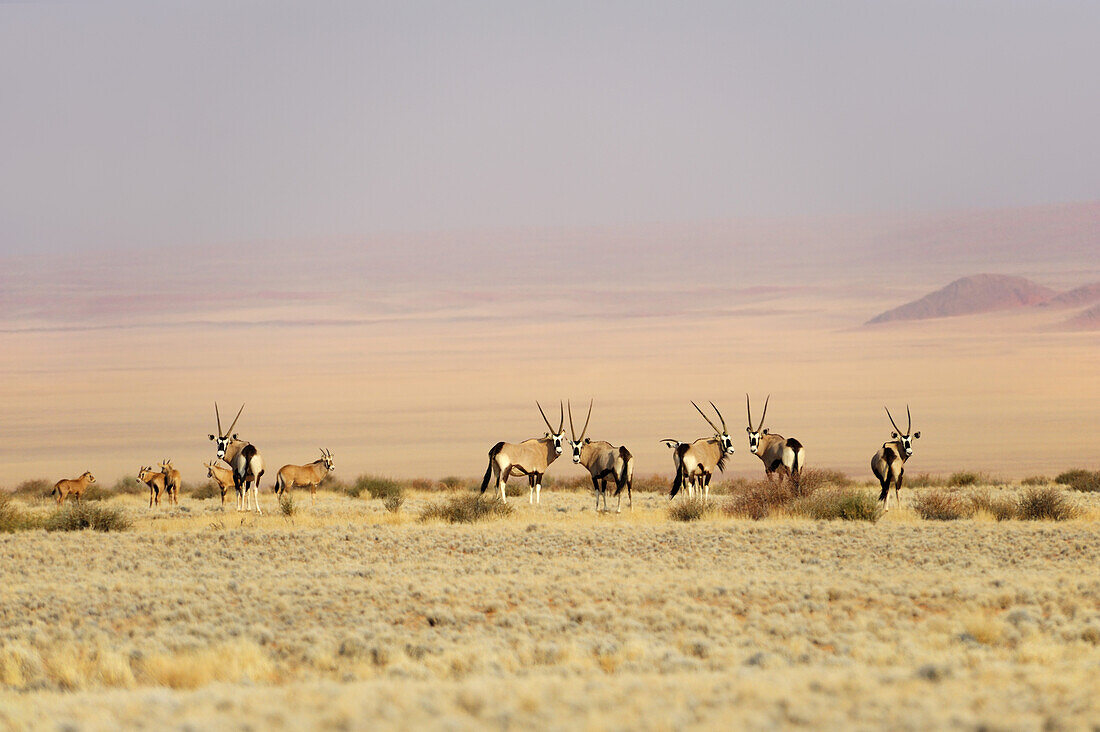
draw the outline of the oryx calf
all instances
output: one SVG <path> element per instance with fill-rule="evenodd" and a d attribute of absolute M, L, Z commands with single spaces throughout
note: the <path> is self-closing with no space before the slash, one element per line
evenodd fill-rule
<path fill-rule="evenodd" d="M 156 505 L 159 506 L 160 493 L 165 492 L 167 476 L 161 472 L 153 471 L 151 466 L 143 466 L 139 468 L 138 477 L 139 482 L 146 484 L 150 490 L 150 502 L 149 507 L 152 508 L 155 500 Z"/>
<path fill-rule="evenodd" d="M 901 506 L 899 491 L 903 483 L 905 461 L 914 453 L 912 441 L 921 437 L 920 431 L 911 434 L 911 414 L 907 404 L 908 426 L 904 433 L 898 428 L 887 407 L 886 411 L 895 431 L 891 433 L 893 439 L 883 444 L 871 459 L 871 469 L 880 483 L 881 491 L 879 498 L 884 510 L 888 510 L 888 502 L 889 488 L 893 485 L 897 507 Z"/>
<path fill-rule="evenodd" d="M 166 459 L 159 464 L 162 473 L 165 475 L 165 487 L 169 502 L 178 505 L 178 494 L 182 484 L 181 473 L 171 465 L 171 459 Z"/>
<path fill-rule="evenodd" d="M 73 495 L 76 501 L 79 502 L 88 485 L 97 481 L 90 471 L 85 471 L 79 478 L 73 479 L 64 479 L 57 482 L 54 486 L 50 496 L 57 495 L 57 504 L 61 505 L 69 495 Z"/>
<path fill-rule="evenodd" d="M 596 510 L 599 510 L 600 497 L 603 496 L 603 510 L 607 511 L 607 483 L 609 476 L 616 481 L 617 514 L 621 511 L 621 492 L 625 486 L 628 493 L 628 505 L 632 512 L 632 482 L 634 462 L 633 456 L 625 446 L 617 447 L 605 441 L 594 441 L 585 437 L 592 410 L 591 401 L 588 414 L 579 438 L 576 434 L 571 413 L 571 404 L 568 405 L 571 434 L 570 444 L 573 451 L 573 462 L 584 466 L 590 473 L 596 497 Z"/>
<path fill-rule="evenodd" d="M 202 464 L 208 469 L 207 476 L 215 481 L 220 490 L 221 496 L 221 503 L 224 510 L 225 499 L 227 492 L 230 488 L 235 488 L 235 481 L 232 469 L 225 464 L 220 466 L 213 462 Z"/>
<path fill-rule="evenodd" d="M 705 500 L 709 500 L 709 483 L 715 469 L 722 471 L 730 455 L 734 454 L 735 450 L 722 415 L 715 405 L 711 403 L 722 424 L 720 430 L 698 406 L 692 401 L 694 407 L 713 429 L 715 434 L 713 438 L 700 438 L 692 443 L 685 443 L 670 439 L 663 440 L 674 452 L 674 463 L 676 470 L 676 476 L 669 495 L 670 501 L 686 485 L 688 497 L 692 497 L 701 492 Z"/>
<path fill-rule="evenodd" d="M 543 419 L 550 431 L 542 438 L 533 438 L 517 444 L 502 442 L 497 443 L 489 452 L 488 457 L 489 464 L 479 493 L 484 494 L 492 478 L 498 488 L 502 502 L 506 502 L 506 485 L 509 475 L 513 473 L 527 476 L 529 483 L 529 503 L 540 503 L 541 481 L 548 467 L 563 452 L 562 443 L 564 436 L 564 404 L 560 404 L 561 416 L 559 427 L 556 431 L 548 421 L 540 405 L 536 402 Z"/>
<path fill-rule="evenodd" d="M 264 472 L 264 463 L 259 451 L 251 443 L 239 439 L 238 435 L 231 433 L 243 409 L 243 404 L 229 429 L 222 433 L 219 409 L 215 402 L 218 435 L 209 435 L 210 440 L 215 441 L 217 457 L 230 465 L 234 475 L 234 483 L 238 501 L 238 510 L 251 510 L 250 489 L 256 505 L 257 512 L 262 515 L 259 499 L 260 480 Z"/>
<path fill-rule="evenodd" d="M 321 448 L 321 458 L 305 466 L 293 465 L 285 465 L 278 471 L 274 489 L 276 494 L 281 496 L 286 490 L 296 487 L 309 487 L 311 492 L 311 504 L 315 503 L 315 493 L 320 483 L 334 468 L 332 453 Z"/>
<path fill-rule="evenodd" d="M 751 403 L 746 393 L 748 420 L 747 430 L 749 438 L 750 452 L 760 458 L 764 464 L 767 479 L 772 482 L 774 473 L 780 472 L 780 479 L 784 473 L 797 485 L 799 481 L 805 458 L 805 449 L 796 438 L 787 438 L 763 428 L 770 395 L 766 400 L 759 424 L 754 429 L 751 414 Z"/>

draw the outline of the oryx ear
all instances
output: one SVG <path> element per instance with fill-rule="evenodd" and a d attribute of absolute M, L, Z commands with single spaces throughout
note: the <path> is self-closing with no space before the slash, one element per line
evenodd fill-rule
<path fill-rule="evenodd" d="M 547 438 L 551 436 L 550 433 L 551 432 L 546 432 L 545 434 L 544 432 L 544 437 L 546 437 Z"/>
<path fill-rule="evenodd" d="M 232 436 L 233 441 L 238 439 L 238 435 L 239 434 L 235 433 Z"/>
<path fill-rule="evenodd" d="M 212 441 L 216 439 L 214 434 L 209 434 L 209 439 Z"/>
<path fill-rule="evenodd" d="M 762 434 L 767 435 L 769 434 L 770 430 L 767 428 L 765 428 L 762 433 Z"/>
<path fill-rule="evenodd" d="M 898 437 L 898 433 L 896 432 L 891 432 L 891 435 L 893 439 L 897 439 Z"/>
<path fill-rule="evenodd" d="M 584 442 L 585 444 L 589 444 L 592 442 L 591 438 L 585 438 Z"/>
<path fill-rule="evenodd" d="M 913 436 L 914 439 L 918 439 L 922 436 L 921 435 L 920 431 L 917 431 Z"/>
<path fill-rule="evenodd" d="M 746 427 L 746 432 L 751 435 L 752 434 L 752 430 L 751 425 L 750 427 Z"/>

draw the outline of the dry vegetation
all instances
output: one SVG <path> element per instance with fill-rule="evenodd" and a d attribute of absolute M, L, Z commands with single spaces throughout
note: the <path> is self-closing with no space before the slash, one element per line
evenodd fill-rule
<path fill-rule="evenodd" d="M 179 507 L 148 510 L 141 496 L 122 494 L 79 506 L 112 511 L 133 525 L 126 531 L 49 533 L 41 529 L 60 512 L 32 492 L 0 500 L 0 525 L 10 521 L 13 533 L 0 533 L 0 727 L 193 728 L 247 724 L 268 729 L 325 726 L 374 729 L 418 726 L 658 729 L 690 727 L 1083 727 L 1100 717 L 1095 670 L 1100 662 L 1100 495 L 1056 485 L 942 487 L 901 491 L 906 506 L 880 515 L 871 488 L 822 472 L 768 499 L 759 480 L 716 483 L 710 507 L 678 500 L 671 508 L 661 492 L 639 492 L 633 513 L 593 512 L 589 494 L 567 484 L 544 490 L 541 508 L 521 499 L 475 506 L 468 480 L 413 484 L 372 478 L 319 491 L 316 506 L 264 494 L 264 517 L 222 510 L 219 501 L 184 496 Z M 653 478 L 651 485 L 663 492 L 669 480 Z"/>

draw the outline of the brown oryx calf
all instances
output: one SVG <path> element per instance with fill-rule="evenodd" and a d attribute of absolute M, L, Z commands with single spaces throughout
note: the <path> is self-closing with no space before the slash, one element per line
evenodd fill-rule
<path fill-rule="evenodd" d="M 884 510 L 888 510 L 888 502 L 889 488 L 893 485 L 897 507 L 901 506 L 899 492 L 903 482 L 905 461 L 913 454 L 912 441 L 921 437 L 920 431 L 910 434 L 911 426 L 911 414 L 907 404 L 908 426 L 904 434 L 898 427 L 887 407 L 886 411 L 895 431 L 891 433 L 893 439 L 883 444 L 871 460 L 872 471 L 880 483 L 881 491 L 879 499 L 882 503 Z"/>
<path fill-rule="evenodd" d="M 255 501 L 257 512 L 262 515 L 259 500 L 260 480 L 264 472 L 264 462 L 258 450 L 251 443 L 239 439 L 238 435 L 231 434 L 243 409 L 243 404 L 229 429 L 222 433 L 218 406 L 215 402 L 218 435 L 209 435 L 210 440 L 215 441 L 217 457 L 229 464 L 233 471 L 234 483 L 238 501 L 238 510 L 251 510 L 250 492 Z"/>
<path fill-rule="evenodd" d="M 702 494 L 705 500 L 709 500 L 709 484 L 714 470 L 723 471 L 728 458 L 736 452 L 722 416 L 715 404 L 711 403 L 722 424 L 720 430 L 693 401 L 693 405 L 714 431 L 714 438 L 700 438 L 692 443 L 685 443 L 670 439 L 661 440 L 674 450 L 674 463 L 676 470 L 676 476 L 669 495 L 670 501 L 682 488 L 686 487 L 688 496 L 693 497 L 698 493 Z"/>
<path fill-rule="evenodd" d="M 780 480 L 784 473 L 794 483 L 798 485 L 805 457 L 805 449 L 796 438 L 787 438 L 763 428 L 770 395 L 766 400 L 759 424 L 753 429 L 750 396 L 746 394 L 748 421 L 747 431 L 749 438 L 750 452 L 760 458 L 764 464 L 767 479 L 772 482 L 774 473 L 780 472 Z"/>
<path fill-rule="evenodd" d="M 315 493 L 320 483 L 334 468 L 333 457 L 331 452 L 321 448 L 321 458 L 305 466 L 293 465 L 285 465 L 278 472 L 274 489 L 276 494 L 281 496 L 286 490 L 296 487 L 309 487 L 311 492 L 311 506 L 315 501 Z"/>
<path fill-rule="evenodd" d="M 153 471 L 151 466 L 143 466 L 139 469 L 138 476 L 139 482 L 146 484 L 150 490 L 150 502 L 149 507 L 152 508 L 155 502 L 159 507 L 160 494 L 165 491 L 167 476 L 161 472 Z"/>
<path fill-rule="evenodd" d="M 50 495 L 57 495 L 57 504 L 61 505 L 69 495 L 73 495 L 76 501 L 79 502 L 88 485 L 97 481 L 90 471 L 85 471 L 79 478 L 73 479 L 64 479 L 56 482 Z"/>
<path fill-rule="evenodd" d="M 613 478 L 616 484 L 617 512 L 621 512 L 621 492 L 625 486 L 628 493 L 628 505 L 632 512 L 632 482 L 634 462 L 633 456 L 625 446 L 617 447 L 605 441 L 594 441 L 585 437 L 592 410 L 592 402 L 590 402 L 589 412 L 579 438 L 576 434 L 571 412 L 571 404 L 568 404 L 571 433 L 570 445 L 573 451 L 573 462 L 584 466 L 590 473 L 596 497 L 596 510 L 599 510 L 600 497 L 603 496 L 604 511 L 607 511 L 607 482 L 609 477 Z"/>
<path fill-rule="evenodd" d="M 181 473 L 171 465 L 171 459 L 166 459 L 160 463 L 161 472 L 165 475 L 165 486 L 169 502 L 178 505 L 178 496 L 179 490 L 182 484 Z"/>
<path fill-rule="evenodd" d="M 536 402 L 543 419 L 550 431 L 542 438 L 532 438 L 517 444 L 502 442 L 497 443 L 488 453 L 488 467 L 479 493 L 484 494 L 492 477 L 500 493 L 501 501 L 506 503 L 506 485 L 509 475 L 513 473 L 527 476 L 530 486 L 529 503 L 540 503 L 541 481 L 548 466 L 563 452 L 562 443 L 564 436 L 564 404 L 560 404 L 561 418 L 558 430 L 554 430 L 537 401 Z"/>
<path fill-rule="evenodd" d="M 232 469 L 226 465 L 219 466 L 214 462 L 202 463 L 208 470 L 207 476 L 216 482 L 219 487 L 221 495 L 221 504 L 224 509 L 226 495 L 228 490 L 235 487 L 235 483 Z"/>

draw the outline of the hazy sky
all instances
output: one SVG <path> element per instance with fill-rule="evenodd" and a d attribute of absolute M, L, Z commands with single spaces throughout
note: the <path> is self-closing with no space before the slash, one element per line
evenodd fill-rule
<path fill-rule="evenodd" d="M 0 252 L 178 245 L 447 229 L 587 225 L 1030 204 L 1100 198 L 1099 3 L 1007 2 L 553 2 L 401 2 L 0 3 Z"/>

